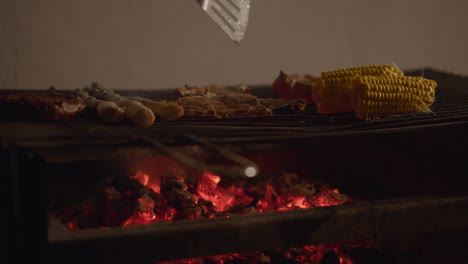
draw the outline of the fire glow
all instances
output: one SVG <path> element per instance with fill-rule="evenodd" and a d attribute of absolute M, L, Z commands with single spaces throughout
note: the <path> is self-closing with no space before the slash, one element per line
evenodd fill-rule
<path fill-rule="evenodd" d="M 220 176 L 209 172 L 205 172 L 199 175 L 195 183 L 187 183 L 184 176 L 171 173 L 161 176 L 160 181 L 152 181 L 151 176 L 143 172 L 139 172 L 126 179 L 107 179 L 105 183 L 100 185 L 102 193 L 94 195 L 94 201 L 72 206 L 55 208 L 56 214 L 70 230 L 76 230 L 92 227 L 130 226 L 152 224 L 179 220 L 223 217 L 228 218 L 232 215 L 245 215 L 257 213 L 305 209 L 343 204 L 352 200 L 326 184 L 315 184 L 292 173 L 285 173 L 278 178 L 251 183 L 242 180 L 232 183 L 223 183 Z M 293 263 L 319 263 L 324 258 L 324 254 L 332 252 L 344 264 L 352 264 L 352 260 L 347 262 L 340 252 L 345 247 L 353 246 L 351 242 L 337 245 L 306 246 L 295 248 L 278 250 L 268 253 L 230 254 L 221 256 L 164 262 L 164 264 L 215 263 L 275 263 L 287 261 Z M 69 208 L 79 208 L 74 211 Z M 357 243 L 362 247 L 364 243 Z"/>

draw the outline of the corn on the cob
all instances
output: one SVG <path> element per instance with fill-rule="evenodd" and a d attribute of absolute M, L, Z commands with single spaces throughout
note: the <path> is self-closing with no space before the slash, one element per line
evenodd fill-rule
<path fill-rule="evenodd" d="M 332 71 L 324 72 L 321 74 L 321 78 L 346 77 L 344 76 L 353 77 L 357 75 L 362 76 L 393 76 L 397 77 L 400 76 L 404 76 L 404 73 L 395 66 L 391 65 L 366 65 L 362 66 L 344 69 Z"/>
<path fill-rule="evenodd" d="M 397 77 L 356 76 L 352 83 L 352 94 L 351 105 L 357 118 L 364 119 L 368 119 L 377 118 L 399 113 L 427 111 L 434 101 L 435 89 L 437 85 L 435 81 L 419 77 L 408 77 L 410 76 Z"/>
<path fill-rule="evenodd" d="M 319 78 L 312 86 L 313 101 L 316 103 L 317 111 L 319 113 L 329 113 L 348 112 L 352 112 L 351 103 L 351 86 L 353 77 L 333 77 L 331 78 Z"/>
<path fill-rule="evenodd" d="M 322 73 L 320 78 L 311 86 L 313 100 L 316 104 L 318 113 L 327 113 L 350 112 L 352 111 L 351 104 L 351 95 L 352 81 L 355 76 L 395 76 L 395 77 L 405 75 L 397 67 L 390 65 L 369 65 L 365 66 L 362 66 L 338 70 L 325 72 Z"/>

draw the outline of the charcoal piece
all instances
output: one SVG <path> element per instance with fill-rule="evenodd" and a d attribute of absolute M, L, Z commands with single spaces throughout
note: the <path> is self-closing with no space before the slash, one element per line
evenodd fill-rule
<path fill-rule="evenodd" d="M 100 199 L 96 200 L 95 206 L 97 213 L 98 223 L 100 226 L 109 227 L 118 226 L 122 224 L 126 220 L 133 215 L 136 208 L 136 197 L 130 197 L 122 196 L 117 199 L 107 197 L 103 195 Z"/>
<path fill-rule="evenodd" d="M 200 198 L 197 203 L 200 208 L 201 208 L 203 217 L 210 218 L 214 217 L 217 213 L 216 207 L 215 207 L 213 203 L 202 198 Z"/>
<path fill-rule="evenodd" d="M 161 178 L 161 193 L 164 197 L 165 194 L 174 190 L 184 191 L 188 189 L 188 187 L 185 183 L 183 177 L 177 176 L 171 173 L 164 175 Z"/>
<path fill-rule="evenodd" d="M 102 227 L 100 226 L 109 227 L 121 225 L 138 210 L 140 205 L 139 200 L 145 192 L 148 192 L 147 188 L 134 179 L 124 178 L 106 178 L 94 186 L 91 193 L 87 195 L 86 201 L 82 204 L 79 212 L 76 217 L 78 226 L 81 228 Z"/>
<path fill-rule="evenodd" d="M 356 247 L 358 248 L 353 248 L 349 249 L 344 252 L 343 257 L 353 262 L 350 263 L 361 264 L 371 264 L 375 263 L 384 264 L 395 264 L 395 259 L 391 256 L 383 253 L 374 248 Z"/>
<path fill-rule="evenodd" d="M 161 182 L 161 194 L 166 201 L 168 205 L 176 209 L 175 220 L 190 219 L 197 219 L 201 217 L 202 213 L 202 209 L 196 204 L 195 199 L 191 193 L 187 191 L 188 187 L 184 182 L 183 179 L 172 174 L 169 174 L 162 177 Z"/>
<path fill-rule="evenodd" d="M 257 209 L 256 208 L 259 201 L 259 199 L 258 198 L 254 198 L 250 203 L 246 204 L 237 204 L 233 206 L 226 211 L 226 213 L 237 215 L 248 215 L 256 213 L 258 213 Z"/>
<path fill-rule="evenodd" d="M 141 196 L 144 191 L 146 187 L 134 179 L 121 177 L 120 177 L 112 179 L 110 184 L 119 192 L 124 196 L 128 197 L 137 198 Z"/>
<path fill-rule="evenodd" d="M 148 188 L 146 188 L 145 193 L 147 195 L 154 201 L 154 205 L 153 212 L 161 219 L 166 219 L 166 211 L 167 213 L 169 207 L 166 202 L 164 198 L 158 193 L 154 192 L 152 189 Z"/>
<path fill-rule="evenodd" d="M 201 218 L 202 214 L 202 210 L 201 209 L 197 204 L 193 203 L 194 204 L 189 204 L 179 209 L 176 214 L 174 220 L 182 220 L 193 219 L 197 219 Z"/>
<path fill-rule="evenodd" d="M 255 263 L 259 264 L 266 263 L 271 263 L 271 257 L 268 255 L 262 252 L 256 251 L 258 252 L 250 253 L 252 254 L 247 254 L 247 261 L 251 263 Z"/>
<path fill-rule="evenodd" d="M 161 194 L 166 200 L 169 205 L 179 210 L 186 206 L 190 206 L 191 204 L 195 204 L 195 199 L 191 193 L 187 191 L 188 187 L 183 181 L 183 180 L 171 174 L 162 177 L 161 184 Z"/>
<path fill-rule="evenodd" d="M 78 213 L 77 220 L 77 224 L 80 229 L 87 228 L 93 228 L 98 227 L 98 224 L 99 220 L 97 216 L 98 216 L 96 209 L 94 206 L 83 206 L 79 212 Z"/>
<path fill-rule="evenodd" d="M 280 193 L 288 192 L 289 190 L 289 186 L 290 186 L 297 183 L 299 180 L 299 176 L 295 173 L 286 173 L 288 172 L 284 173 L 276 180 L 274 184 L 275 190 L 276 190 Z"/>
<path fill-rule="evenodd" d="M 271 263 L 292 264 L 296 264 L 297 263 L 292 256 L 287 250 L 281 250 L 279 249 L 272 252 L 268 252 L 269 257 L 270 255 Z"/>
<path fill-rule="evenodd" d="M 322 260 L 321 259 L 321 264 L 340 264 L 340 260 L 336 253 L 332 251 L 328 251 L 328 252 L 324 254 Z"/>

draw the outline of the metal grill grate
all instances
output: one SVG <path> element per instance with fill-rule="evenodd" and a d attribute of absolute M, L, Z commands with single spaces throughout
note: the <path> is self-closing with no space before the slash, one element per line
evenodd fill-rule
<path fill-rule="evenodd" d="M 50 139 L 59 138 L 76 138 L 87 139 L 125 137 L 157 136 L 163 140 L 190 134 L 201 137 L 209 137 L 217 141 L 270 140 L 294 138 L 352 135 L 358 134 L 362 135 L 384 133 L 404 133 L 409 130 L 439 127 L 450 127 L 468 124 L 468 78 L 426 69 L 407 73 L 407 75 L 421 75 L 436 80 L 438 84 L 436 95 L 437 100 L 431 108 L 432 112 L 403 114 L 369 121 L 356 119 L 353 113 L 327 114 L 317 114 L 315 106 L 309 105 L 303 113 L 291 115 L 281 113 L 271 117 L 230 118 L 226 119 L 202 118 L 191 119 L 187 118 L 170 121 L 159 120 L 150 128 L 141 128 L 129 125 L 110 126 L 91 118 L 85 118 L 68 122 L 41 124 L 30 122 L 1 123 L 0 137 L 8 139 L 27 138 L 46 138 Z M 157 99 L 171 99 L 169 91 L 129 91 L 117 91 L 123 95 L 137 95 Z M 252 87 L 252 92 L 259 97 L 272 97 L 272 91 L 270 86 Z"/>
<path fill-rule="evenodd" d="M 468 123 L 468 97 L 457 97 L 437 100 L 431 108 L 432 112 L 422 113 L 413 113 L 397 115 L 375 120 L 360 120 L 356 119 L 353 113 L 329 114 L 317 114 L 314 106 L 309 106 L 304 113 L 293 115 L 276 115 L 272 117 L 256 117 L 240 118 L 218 119 L 207 118 L 201 119 L 185 119 L 173 121 L 161 122 L 161 127 L 169 128 L 175 131 L 187 129 L 191 129 L 195 134 L 198 131 L 212 135 L 218 134 L 224 136 L 252 136 L 261 135 L 267 133 L 270 135 L 280 135 L 282 134 L 295 135 L 299 134 L 313 136 L 324 135 L 337 132 L 346 133 L 359 131 L 361 133 L 377 133 L 383 129 L 412 128 L 432 126 L 448 126 Z M 212 128 L 212 131 L 205 131 L 206 128 Z"/>

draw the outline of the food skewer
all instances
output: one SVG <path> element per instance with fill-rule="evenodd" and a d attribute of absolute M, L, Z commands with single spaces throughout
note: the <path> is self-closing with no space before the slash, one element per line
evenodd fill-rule
<path fill-rule="evenodd" d="M 150 145 L 160 152 L 164 154 L 178 162 L 183 165 L 194 170 L 199 174 L 207 172 L 210 172 L 218 175 L 223 176 L 223 179 L 237 179 L 240 177 L 246 177 L 245 172 L 245 168 L 235 167 L 208 166 L 201 162 L 195 160 L 189 157 L 183 153 L 179 151 L 173 149 L 167 146 L 156 139 L 146 136 L 142 136 L 134 139 L 146 143 Z"/>

